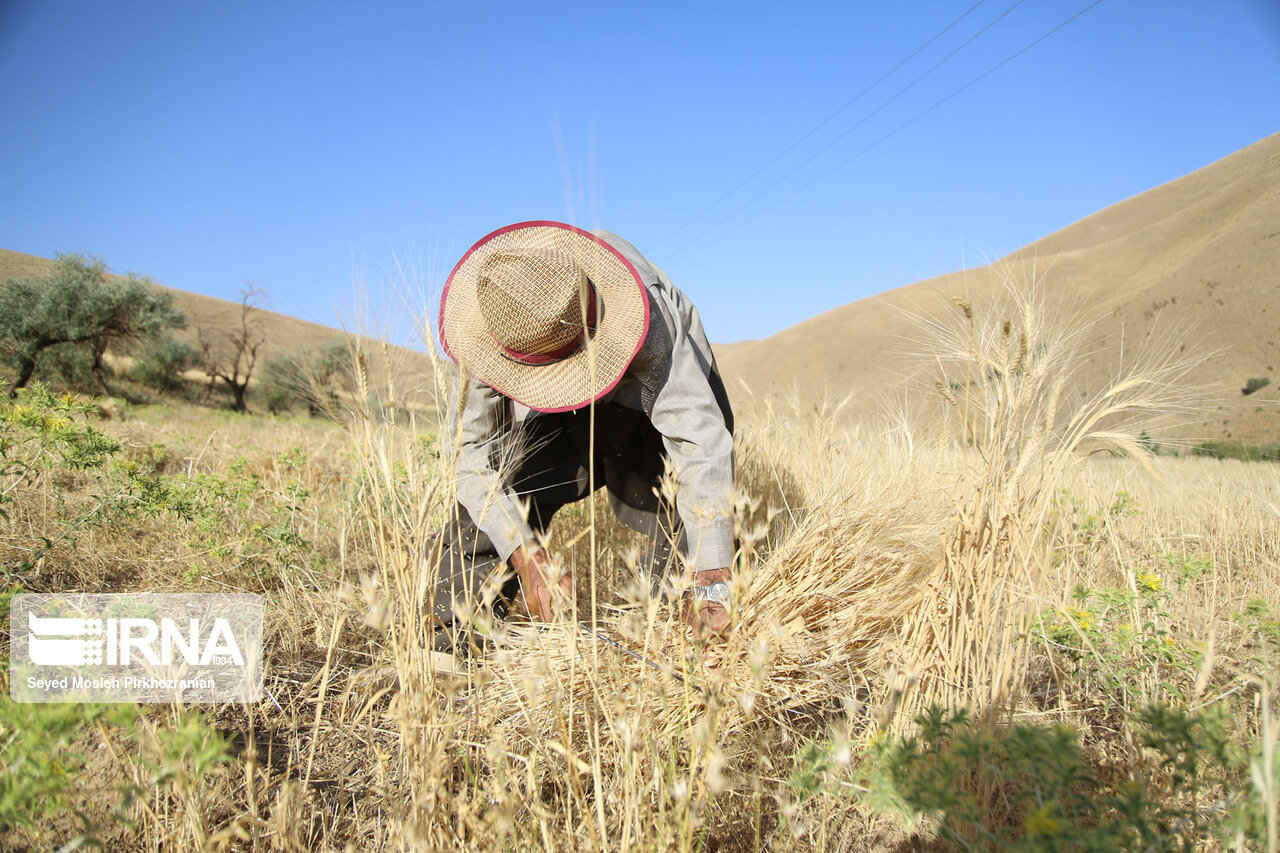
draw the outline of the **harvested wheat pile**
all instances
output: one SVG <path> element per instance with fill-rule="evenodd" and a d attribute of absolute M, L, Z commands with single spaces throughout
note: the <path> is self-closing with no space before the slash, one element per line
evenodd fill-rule
<path fill-rule="evenodd" d="M 610 742 L 604 754 L 626 760 L 639 736 L 658 739 L 710 730 L 725 749 L 757 719 L 778 720 L 809 708 L 838 709 L 875 688 L 885 667 L 886 651 L 939 563 L 938 526 L 922 516 L 922 503 L 886 494 L 870 500 L 849 495 L 808 513 L 756 570 L 739 572 L 734 634 L 724 648 L 703 654 L 678 620 L 676 609 L 655 600 L 638 602 L 589 626 L 566 623 L 536 627 L 512 627 L 500 633 L 496 649 L 486 661 L 491 699 L 505 708 L 497 716 L 514 721 L 530 742 L 582 738 L 596 746 Z"/>

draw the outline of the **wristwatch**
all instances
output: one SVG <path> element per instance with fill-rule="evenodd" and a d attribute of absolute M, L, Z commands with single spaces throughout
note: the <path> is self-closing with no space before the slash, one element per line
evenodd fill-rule
<path fill-rule="evenodd" d="M 723 581 L 717 581 L 705 586 L 697 585 L 690 587 L 690 593 L 693 598 L 727 606 L 730 601 L 730 585 Z"/>

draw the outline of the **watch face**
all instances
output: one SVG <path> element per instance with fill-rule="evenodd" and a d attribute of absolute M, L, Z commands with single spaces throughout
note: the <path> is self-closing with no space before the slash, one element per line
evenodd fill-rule
<path fill-rule="evenodd" d="M 697 588 L 697 593 L 698 597 L 708 601 L 723 604 L 728 604 L 730 597 L 730 589 L 728 583 L 719 581 L 704 587 Z"/>

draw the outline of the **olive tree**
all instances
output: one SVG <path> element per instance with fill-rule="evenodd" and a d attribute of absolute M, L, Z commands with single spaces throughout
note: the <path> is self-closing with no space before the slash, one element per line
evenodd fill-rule
<path fill-rule="evenodd" d="M 58 254 L 49 273 L 39 277 L 9 278 L 0 289 L 0 352 L 14 373 L 9 389 L 10 398 L 30 381 L 40 355 L 51 347 L 81 347 L 93 373 L 108 394 L 102 360 L 109 346 L 127 346 L 141 339 L 161 337 L 168 330 L 185 327 L 185 316 L 172 305 L 172 295 L 157 290 L 149 278 L 130 273 L 126 277 L 109 276 L 102 260 L 78 254 Z"/>

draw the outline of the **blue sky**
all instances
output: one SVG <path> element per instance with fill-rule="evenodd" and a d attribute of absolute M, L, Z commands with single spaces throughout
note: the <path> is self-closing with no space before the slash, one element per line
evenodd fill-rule
<path fill-rule="evenodd" d="M 1084 0 L 966 0 L 902 3 L 498 3 L 108 2 L 104 0 L 0 0 L 0 247 L 40 255 L 83 250 L 174 287 L 232 299 L 248 280 L 268 289 L 275 310 L 333 325 L 364 286 L 395 322 L 398 303 L 382 299 L 394 257 L 409 265 L 419 287 L 436 293 L 455 260 L 473 241 L 508 222 L 549 217 L 616 231 L 631 240 L 697 302 L 713 341 L 763 337 L 837 305 L 1002 255 L 1121 199 L 1194 170 L 1280 129 L 1280 1 L 1106 0 L 984 77 L 980 76 L 1093 3 Z M 935 36 L 934 41 L 850 105 L 853 98 Z"/>

